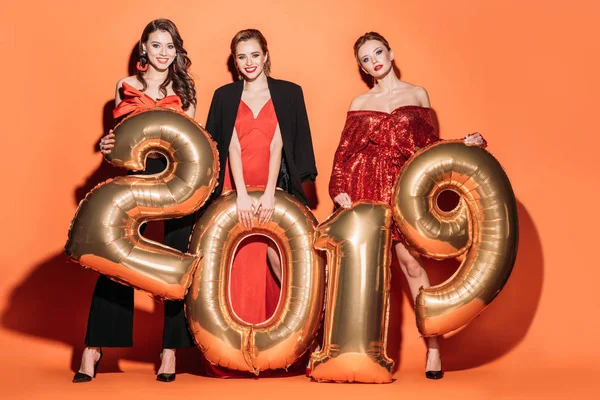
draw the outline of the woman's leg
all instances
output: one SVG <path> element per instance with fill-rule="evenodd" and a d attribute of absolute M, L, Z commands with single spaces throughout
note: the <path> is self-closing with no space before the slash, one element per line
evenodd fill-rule
<path fill-rule="evenodd" d="M 131 347 L 133 340 L 133 300 L 134 292 L 133 288 L 125 286 L 110 279 L 100 274 L 94 291 L 91 304 L 85 341 L 86 347 L 83 353 L 81 366 L 79 371 L 88 375 L 93 376 L 94 364 L 100 358 L 100 347 Z"/>
<path fill-rule="evenodd" d="M 164 322 L 161 363 L 158 374 L 175 374 L 175 349 L 180 348 L 194 347 L 194 342 L 189 331 L 184 311 L 184 300 L 178 301 L 165 301 L 164 306 Z M 191 214 L 182 218 L 165 221 L 165 244 L 185 253 L 188 249 L 191 232 L 195 219 L 195 215 Z"/>
<path fill-rule="evenodd" d="M 281 285 L 282 277 L 282 266 L 277 247 L 271 240 L 268 240 L 267 255 L 268 264 L 269 264 L 278 284 Z"/>
<path fill-rule="evenodd" d="M 414 302 L 421 287 L 425 288 L 430 287 L 428 275 L 423 267 L 421 257 L 418 253 L 409 251 L 401 242 L 395 244 L 396 254 L 401 268 L 408 282 L 412 297 Z M 442 368 L 438 341 L 436 337 L 427 337 L 426 342 L 428 351 L 427 354 L 427 360 L 426 371 L 440 371 Z"/>

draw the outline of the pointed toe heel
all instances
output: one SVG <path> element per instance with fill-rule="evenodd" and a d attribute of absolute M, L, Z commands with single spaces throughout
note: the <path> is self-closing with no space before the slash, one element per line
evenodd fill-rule
<path fill-rule="evenodd" d="M 88 382 L 92 380 L 92 377 L 86 374 L 79 372 L 77 372 L 74 376 L 72 382 L 75 383 L 81 383 Z"/>
<path fill-rule="evenodd" d="M 444 374 L 443 370 L 438 370 L 440 371 L 427 371 L 425 372 L 426 378 L 436 380 L 438 380 L 443 378 Z"/>
<path fill-rule="evenodd" d="M 76 373 L 73 378 L 72 382 L 75 383 L 80 383 L 89 382 L 92 380 L 92 376 L 90 376 L 81 372 L 76 372 Z M 100 352 L 100 356 L 99 358 L 94 364 L 94 369 L 93 378 L 95 378 L 97 373 L 98 366 L 103 356 L 102 349 L 100 349 L 99 354 Z"/>
<path fill-rule="evenodd" d="M 166 383 L 174 381 L 176 378 L 176 373 L 162 373 L 157 375 L 157 381 L 163 382 L 167 382 Z"/>

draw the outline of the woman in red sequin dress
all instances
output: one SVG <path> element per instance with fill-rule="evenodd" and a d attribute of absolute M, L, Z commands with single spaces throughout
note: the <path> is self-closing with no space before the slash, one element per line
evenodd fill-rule
<path fill-rule="evenodd" d="M 330 195 L 334 202 L 345 208 L 351 207 L 353 201 L 370 200 L 391 203 L 393 187 L 403 164 L 418 150 L 439 140 L 436 134 L 426 89 L 399 80 L 393 68 L 394 54 L 385 38 L 374 32 L 369 32 L 358 39 L 354 46 L 355 56 L 362 70 L 373 77 L 375 83 L 373 89 L 353 99 L 347 114 L 346 122 L 335 157 L 329 188 Z M 420 287 L 429 287 L 430 283 L 419 254 L 407 247 L 399 230 L 395 225 L 392 229 L 393 245 L 401 268 L 408 281 L 412 296 L 416 298 Z M 440 379 L 443 375 L 437 338 L 427 338 L 427 354 L 426 377 L 432 379 Z M 483 145 L 484 141 L 478 133 L 464 139 L 467 145 Z"/>
<path fill-rule="evenodd" d="M 193 81 L 187 72 L 191 63 L 183 46 L 183 41 L 174 23 L 165 19 L 159 19 L 150 22 L 143 31 L 139 44 L 140 59 L 137 65 L 137 74 L 121 79 L 117 84 L 113 116 L 117 122 L 125 116 L 158 107 L 168 108 L 184 112 L 193 118 L 195 113 L 196 93 Z M 72 381 L 77 383 L 90 381 L 96 372 L 96 367 L 102 355 L 102 347 L 131 347 L 133 343 L 133 323 L 134 289 L 111 280 L 100 274 L 93 295 L 90 310 L 81 367 Z M 195 346 L 188 329 L 183 308 L 183 301 L 165 301 L 164 308 L 163 350 L 161 354 L 161 365 L 157 374 L 157 381 L 170 382 L 175 379 L 175 349 Z M 191 215 L 182 218 L 164 221 L 165 244 L 183 252 L 187 251 L 190 232 L 195 218 Z M 146 162 L 146 169 L 142 174 L 158 174 L 166 168 L 166 160 L 154 154 L 150 154 Z M 114 146 L 115 136 L 112 131 L 100 140 L 100 149 L 103 154 L 108 154 Z"/>

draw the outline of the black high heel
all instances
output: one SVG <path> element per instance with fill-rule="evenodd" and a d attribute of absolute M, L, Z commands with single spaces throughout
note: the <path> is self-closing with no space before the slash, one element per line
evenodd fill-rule
<path fill-rule="evenodd" d="M 426 371 L 425 374 L 426 378 L 429 379 L 438 380 L 443 378 L 444 374 L 443 369 L 436 371 Z M 426 361 L 427 363 L 428 356 L 428 352 L 427 350 L 426 357 Z"/>
<path fill-rule="evenodd" d="M 88 382 L 92 380 L 92 377 L 86 374 L 82 373 L 78 371 L 74 376 L 73 380 L 71 381 L 74 383 L 81 383 Z M 99 363 L 101 361 L 103 354 L 102 349 L 100 349 L 100 356 L 98 360 L 94 363 L 94 371 L 93 378 L 97 377 L 96 376 Z"/>
<path fill-rule="evenodd" d="M 164 382 L 166 383 L 174 381 L 176 378 L 176 373 L 159 373 L 161 374 L 157 374 L 157 381 Z M 162 350 L 160 356 L 162 362 Z"/>
<path fill-rule="evenodd" d="M 176 378 L 176 373 L 162 373 L 157 375 L 157 381 L 164 382 L 171 382 L 175 380 Z"/>

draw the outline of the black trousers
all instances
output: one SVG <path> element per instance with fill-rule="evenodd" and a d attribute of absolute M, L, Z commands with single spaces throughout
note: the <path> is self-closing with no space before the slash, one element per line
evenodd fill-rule
<path fill-rule="evenodd" d="M 100 275 L 93 294 L 88 322 L 85 345 L 95 347 L 131 347 L 133 343 L 133 325 L 134 289 L 111 280 L 104 275 Z M 188 328 L 184 313 L 184 301 L 165 301 L 164 308 L 163 348 L 177 348 L 194 347 L 194 343 Z M 184 252 L 188 250 L 188 242 L 195 217 L 193 214 L 182 218 L 165 221 L 164 231 L 165 235 L 164 244 Z M 155 174 L 165 169 L 166 163 L 165 159 L 149 158 L 144 174 Z"/>

